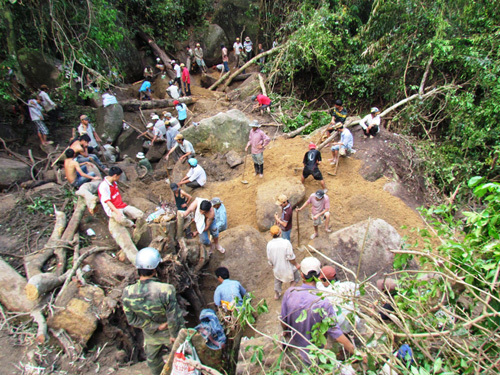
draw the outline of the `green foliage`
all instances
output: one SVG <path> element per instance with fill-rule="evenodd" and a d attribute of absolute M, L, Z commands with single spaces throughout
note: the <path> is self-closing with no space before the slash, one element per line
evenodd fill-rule
<path fill-rule="evenodd" d="M 242 305 L 233 311 L 235 315 L 236 319 L 240 324 L 243 329 L 249 324 L 254 324 L 256 320 L 256 316 L 268 312 L 267 302 L 264 300 L 259 301 L 255 306 L 254 300 L 255 296 L 251 293 L 247 293 L 244 297 L 242 301 Z M 238 298 L 236 298 L 236 303 L 238 303 Z"/>
<path fill-rule="evenodd" d="M 27 211 L 33 214 L 36 213 L 41 213 L 45 215 L 49 215 L 54 213 L 52 202 L 49 198 L 41 197 L 36 197 L 32 199 L 32 204 L 27 205 Z"/>

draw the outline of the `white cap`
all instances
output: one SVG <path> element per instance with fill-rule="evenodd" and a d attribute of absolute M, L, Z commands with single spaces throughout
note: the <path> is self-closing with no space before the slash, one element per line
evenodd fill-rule
<path fill-rule="evenodd" d="M 152 114 L 151 117 L 152 120 L 158 120 L 159 118 L 160 117 L 156 114 Z"/>
<path fill-rule="evenodd" d="M 154 125 L 153 123 L 148 123 L 146 127 L 148 129 L 152 128 Z"/>
<path fill-rule="evenodd" d="M 300 264 L 300 271 L 305 275 L 307 275 L 312 271 L 316 272 L 319 275 L 321 271 L 321 264 L 319 260 L 317 258 L 313 257 L 305 257 Z"/>
<path fill-rule="evenodd" d="M 143 152 L 139 152 L 136 154 L 136 158 L 140 159 L 144 159 L 145 157 L 144 153 Z"/>
<path fill-rule="evenodd" d="M 156 59 L 157 62 L 160 62 L 161 60 L 158 56 Z"/>

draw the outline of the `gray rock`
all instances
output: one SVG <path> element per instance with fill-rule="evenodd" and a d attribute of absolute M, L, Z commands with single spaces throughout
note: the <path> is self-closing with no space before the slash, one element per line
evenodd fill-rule
<path fill-rule="evenodd" d="M 137 132 L 131 128 L 122 131 L 115 143 L 119 147 L 121 156 L 128 155 L 134 157 L 137 152 L 144 151 L 140 141 L 137 140 Z"/>
<path fill-rule="evenodd" d="M 303 201 L 305 194 L 305 188 L 299 179 L 279 178 L 260 185 L 257 190 L 256 201 L 256 213 L 257 223 L 259 230 L 264 231 L 268 230 L 275 223 L 274 214 L 277 213 L 281 213 L 281 208 L 275 204 L 278 196 L 285 193 L 293 207 L 297 206 L 299 202 Z"/>
<path fill-rule="evenodd" d="M 249 123 L 250 122 L 243 112 L 234 109 L 224 113 L 220 113 L 215 116 L 201 120 L 199 126 L 195 127 L 194 126 L 182 131 L 183 136 L 192 143 L 197 153 L 210 151 L 215 152 L 226 152 L 230 150 L 243 150 L 248 142 L 248 135 L 250 130 Z"/>
<path fill-rule="evenodd" d="M 19 161 L 5 158 L 0 158 L 0 188 L 6 188 L 15 183 L 20 183 L 31 179 L 30 168 L 29 166 Z"/>
<path fill-rule="evenodd" d="M 372 219 L 368 225 L 368 220 L 363 221 L 330 234 L 328 237 L 321 236 L 313 240 L 313 246 L 335 261 L 356 272 L 361 258 L 359 277 L 361 280 L 374 274 L 380 275 L 393 271 L 393 263 L 394 255 L 389 251 L 392 249 L 399 249 L 401 245 L 401 238 L 396 229 L 382 219 Z M 341 270 L 336 270 L 342 280 L 346 277 L 352 280 L 352 276 L 344 274 Z M 362 248 L 365 237 L 366 236 L 364 251 Z M 371 278 L 374 282 L 378 277 Z"/>
<path fill-rule="evenodd" d="M 115 141 L 118 137 L 121 131 L 122 131 L 124 115 L 122 106 L 119 104 L 114 104 L 106 107 L 99 107 L 97 111 L 96 131 L 100 134 L 104 133 Z"/>
<path fill-rule="evenodd" d="M 258 4 L 256 1 L 248 0 L 220 0 L 214 13 L 213 22 L 221 25 L 230 41 L 231 49 L 236 37 L 240 37 L 240 34 L 244 28 L 244 31 L 242 43 L 246 36 L 250 36 L 254 44 L 254 50 L 257 49 L 256 39 L 259 32 L 259 25 L 255 21 L 258 17 Z"/>
<path fill-rule="evenodd" d="M 228 164 L 231 168 L 233 168 L 243 163 L 243 159 L 242 158 L 236 151 L 232 150 L 226 154 L 226 160 Z"/>
<path fill-rule="evenodd" d="M 204 55 L 204 59 L 208 67 L 222 62 L 222 61 L 220 44 L 224 44 L 229 50 L 230 48 L 229 41 L 223 29 L 219 25 L 215 24 L 210 24 L 207 31 L 202 38 L 202 44 Z"/>
<path fill-rule="evenodd" d="M 22 72 L 28 84 L 35 87 L 39 87 L 40 85 L 45 84 L 50 87 L 57 87 L 59 84 L 60 71 L 56 68 L 59 62 L 54 59 L 51 59 L 48 54 L 43 54 L 39 51 L 27 48 L 24 48 L 17 51 L 17 58 Z"/>
<path fill-rule="evenodd" d="M 380 158 L 371 158 L 368 160 L 366 160 L 360 171 L 361 176 L 368 181 L 373 182 L 377 180 L 383 176 L 386 171 L 388 167 L 387 163 L 384 159 L 379 157 Z"/>
<path fill-rule="evenodd" d="M 165 155 L 167 151 L 167 147 L 166 142 L 160 142 L 156 143 L 152 143 L 149 148 L 148 151 L 145 156 L 152 163 L 158 162 L 158 161 L 162 159 L 163 155 Z"/>
<path fill-rule="evenodd" d="M 250 96 L 260 93 L 261 89 L 259 82 L 258 76 L 257 74 L 253 74 L 249 77 L 240 85 L 235 89 L 228 92 L 227 96 L 230 101 L 239 100 L 247 100 L 250 104 Z"/>
<path fill-rule="evenodd" d="M 217 79 L 212 77 L 212 76 L 205 74 L 203 74 L 200 80 L 200 83 L 201 87 L 206 88 L 208 88 L 214 84 L 217 80 Z"/>

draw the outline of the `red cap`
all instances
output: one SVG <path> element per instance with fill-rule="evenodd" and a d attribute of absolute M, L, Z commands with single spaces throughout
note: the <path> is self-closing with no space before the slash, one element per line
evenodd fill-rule
<path fill-rule="evenodd" d="M 330 266 L 325 266 L 321 269 L 321 273 L 326 279 L 330 281 L 333 280 L 336 274 L 334 267 Z"/>
<path fill-rule="evenodd" d="M 173 105 L 175 105 L 179 104 L 179 101 L 177 100 L 176 99 L 173 103 Z"/>
<path fill-rule="evenodd" d="M 316 149 L 316 144 L 312 143 L 309 144 L 309 149 L 311 150 L 312 149 Z"/>

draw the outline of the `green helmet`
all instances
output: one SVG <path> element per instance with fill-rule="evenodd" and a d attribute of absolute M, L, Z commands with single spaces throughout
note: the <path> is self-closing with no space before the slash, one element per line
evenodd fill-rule
<path fill-rule="evenodd" d="M 156 269 L 158 265 L 161 261 L 161 257 L 159 251 L 156 249 L 151 247 L 147 247 L 142 249 L 137 253 L 136 258 L 135 265 L 137 269 Z"/>

